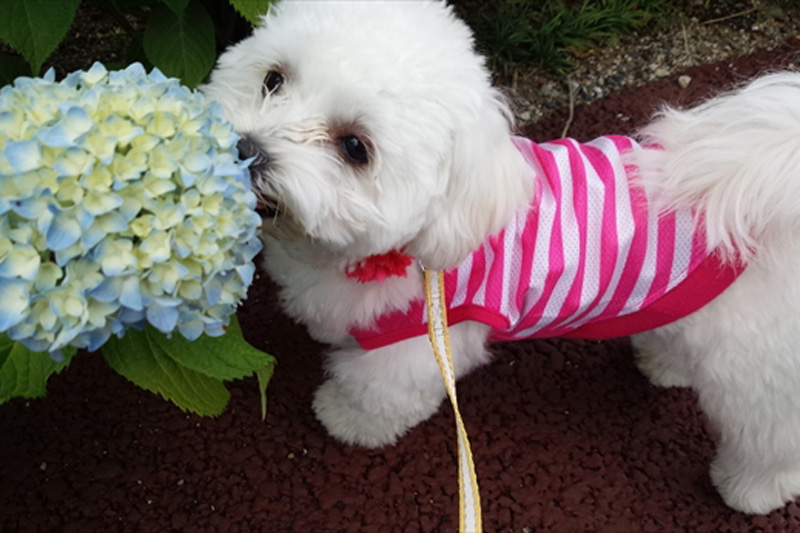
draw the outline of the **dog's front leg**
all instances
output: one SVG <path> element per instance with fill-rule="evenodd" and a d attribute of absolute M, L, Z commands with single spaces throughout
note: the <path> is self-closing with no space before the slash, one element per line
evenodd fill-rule
<path fill-rule="evenodd" d="M 318 418 L 332 435 L 346 443 L 374 447 L 392 444 L 409 429 L 433 415 L 438 409 L 445 394 L 442 378 L 427 337 L 420 336 L 372 351 L 355 348 L 344 348 L 333 351 L 327 361 L 328 380 L 317 390 L 313 406 Z M 449 328 L 456 375 L 461 377 L 490 358 L 484 346 L 489 328 L 480 323 L 465 322 Z"/>

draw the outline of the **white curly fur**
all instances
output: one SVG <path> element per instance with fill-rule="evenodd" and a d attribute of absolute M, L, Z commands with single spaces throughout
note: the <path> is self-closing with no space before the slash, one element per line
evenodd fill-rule
<path fill-rule="evenodd" d="M 327 360 L 329 380 L 318 390 L 313 408 L 330 433 L 347 442 L 370 446 L 388 445 L 437 410 L 445 392 L 425 338 L 414 338 L 375 351 L 362 351 L 348 334 L 350 327 L 369 324 L 381 313 L 405 307 L 422 293 L 420 271 L 412 264 L 405 276 L 363 285 L 345 276 L 345 268 L 362 257 L 402 247 L 432 268 L 451 267 L 530 202 L 524 162 L 510 141 L 509 112 L 499 92 L 491 87 L 482 58 L 473 51 L 471 34 L 444 3 L 428 1 L 284 1 L 266 17 L 254 34 L 222 55 L 205 93 L 218 100 L 239 131 L 255 140 L 269 157 L 268 169 L 254 180 L 259 194 L 278 203 L 281 213 L 265 223 L 266 268 L 279 285 L 286 312 L 307 326 L 313 337 L 336 345 Z M 640 162 L 642 183 L 664 210 L 690 206 L 704 219 L 710 241 L 728 255 L 748 261 L 748 268 L 724 294 L 696 313 L 667 326 L 634 337 L 640 367 L 656 385 L 695 387 L 703 408 L 722 436 L 710 475 L 728 505 L 744 512 L 767 513 L 800 495 L 800 188 L 800 74 L 779 72 L 689 110 L 664 109 L 641 136 L 664 147 Z M 458 376 L 488 361 L 485 325 L 464 322 L 451 328 Z M 351 164 L 338 141 L 344 135 L 359 135 L 369 148 L 368 164 Z M 277 69 L 286 76 L 282 89 L 264 97 L 261 84 L 266 72 Z"/>

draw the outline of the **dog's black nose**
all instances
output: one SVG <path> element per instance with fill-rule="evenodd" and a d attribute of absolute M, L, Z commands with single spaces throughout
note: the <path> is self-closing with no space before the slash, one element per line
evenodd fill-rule
<path fill-rule="evenodd" d="M 236 143 L 241 160 L 253 159 L 249 166 L 250 174 L 255 177 L 265 176 L 268 170 L 270 162 L 270 158 L 266 151 L 261 148 L 258 143 L 248 136 L 244 136 Z"/>
<path fill-rule="evenodd" d="M 269 163 L 269 158 L 265 151 L 261 149 L 257 143 L 251 138 L 247 136 L 243 136 L 237 143 L 237 148 L 239 152 L 239 156 L 243 160 L 255 158 L 250 167 L 252 171 L 258 169 L 254 167 L 264 167 Z"/>
<path fill-rule="evenodd" d="M 270 159 L 266 151 L 261 148 L 258 143 L 248 136 L 243 136 L 237 143 L 237 147 L 240 159 L 243 160 L 253 159 L 249 166 L 250 173 L 253 179 L 252 183 L 258 188 L 256 184 L 264 182 L 270 161 Z M 270 218 L 276 217 L 278 213 L 277 202 L 262 193 L 255 192 L 259 198 L 256 210 L 260 215 Z"/>

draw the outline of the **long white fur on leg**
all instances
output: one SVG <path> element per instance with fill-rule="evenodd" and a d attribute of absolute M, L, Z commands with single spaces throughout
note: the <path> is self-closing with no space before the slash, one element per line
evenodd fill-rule
<path fill-rule="evenodd" d="M 691 383 L 698 393 L 702 407 L 722 436 L 710 476 L 728 506 L 748 513 L 768 513 L 800 495 L 800 278 L 800 149 L 800 74 L 787 72 L 764 76 L 735 91 L 689 110 L 666 109 L 643 133 L 648 141 L 660 145 L 664 150 L 647 150 L 641 162 L 641 182 L 654 195 L 656 204 L 664 208 L 690 207 L 703 216 L 710 246 L 719 248 L 727 257 L 745 259 L 749 266 L 731 287 L 703 309 L 674 324 L 677 341 L 690 359 Z"/>
<path fill-rule="evenodd" d="M 675 324 L 692 360 L 693 386 L 698 392 L 701 406 L 720 434 L 717 456 L 712 465 L 711 478 L 728 506 L 749 513 L 768 513 L 800 495 L 800 356 L 800 262 L 800 247 L 787 242 L 779 251 L 771 251 L 768 261 L 755 260 L 729 289 L 705 308 Z"/>
<path fill-rule="evenodd" d="M 328 355 L 327 370 L 330 377 L 316 392 L 313 406 L 317 417 L 331 434 L 346 443 L 374 447 L 392 444 L 412 427 L 428 418 L 436 412 L 445 396 L 443 382 L 427 336 L 420 336 L 375 350 L 368 351 L 358 348 L 339 349 Z M 466 322 L 450 327 L 451 341 L 457 377 L 463 376 L 474 368 L 487 362 L 489 357 L 485 347 L 488 327 L 474 322 Z"/>
<path fill-rule="evenodd" d="M 684 342 L 680 335 L 680 331 L 671 324 L 658 329 L 634 335 L 631 340 L 635 353 L 636 364 L 639 369 L 649 380 L 653 385 L 663 387 L 689 387 L 692 383 L 692 371 L 690 365 L 690 359 Z"/>

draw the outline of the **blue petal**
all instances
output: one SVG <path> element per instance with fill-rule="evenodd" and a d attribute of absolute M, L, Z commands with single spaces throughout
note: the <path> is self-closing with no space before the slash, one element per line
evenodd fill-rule
<path fill-rule="evenodd" d="M 49 128 L 45 128 L 38 131 L 35 136 L 43 145 L 53 148 L 65 148 L 73 145 L 74 141 L 63 124 L 58 123 Z"/>
<path fill-rule="evenodd" d="M 78 70 L 73 72 L 69 74 L 63 79 L 61 83 L 66 86 L 72 88 L 76 87 L 82 75 L 83 71 Z"/>
<path fill-rule="evenodd" d="M 107 328 L 97 329 L 88 332 L 81 337 L 86 337 L 87 345 L 87 349 L 90 351 L 95 351 L 101 347 L 111 336 L 111 330 Z"/>
<path fill-rule="evenodd" d="M 227 153 L 225 154 L 221 154 L 216 157 L 214 161 L 212 173 L 216 176 L 239 176 L 242 172 L 242 168 L 232 155 Z M 247 163 L 251 162 L 256 158 L 250 158 Z"/>
<path fill-rule="evenodd" d="M 193 173 L 182 167 L 180 170 L 181 181 L 184 187 L 188 188 L 192 186 L 196 182 L 197 176 Z"/>
<path fill-rule="evenodd" d="M 63 121 L 67 125 L 68 129 L 74 133 L 81 134 L 88 132 L 93 127 L 94 123 L 87 111 L 76 105 L 68 103 L 69 107 L 66 111 Z"/>
<path fill-rule="evenodd" d="M 128 229 L 128 223 L 122 214 L 114 210 L 113 212 L 107 213 L 98 218 L 97 222 L 105 232 L 122 232 Z"/>
<path fill-rule="evenodd" d="M 83 248 L 79 245 L 74 245 L 66 248 L 62 250 L 58 250 L 55 252 L 56 264 L 61 267 L 65 266 L 68 262 L 74 258 L 83 254 L 84 252 Z"/>
<path fill-rule="evenodd" d="M 14 249 L 5 255 L 0 261 L 0 278 L 18 278 L 31 281 L 35 280 L 38 274 L 41 263 L 41 259 L 38 253 L 34 247 L 30 245 L 16 245 Z"/>
<path fill-rule="evenodd" d="M 180 305 L 184 301 L 180 298 L 165 296 L 154 298 L 155 303 L 164 307 L 176 307 Z"/>
<path fill-rule="evenodd" d="M 173 239 L 173 243 L 172 244 L 173 248 L 177 254 L 181 258 L 186 258 L 192 253 L 192 249 L 188 246 L 181 242 L 177 239 Z"/>
<path fill-rule="evenodd" d="M 221 336 L 225 334 L 225 324 L 218 320 L 214 320 L 205 323 L 205 332 L 207 336 L 213 337 L 217 337 Z"/>
<path fill-rule="evenodd" d="M 81 225 L 73 218 L 65 214 L 55 216 L 46 233 L 46 242 L 49 249 L 56 251 L 66 249 L 76 242 L 80 238 L 82 230 Z"/>
<path fill-rule="evenodd" d="M 151 81 L 156 83 L 161 82 L 167 81 L 169 78 L 162 73 L 158 68 L 153 68 L 149 76 Z"/>
<path fill-rule="evenodd" d="M 250 263 L 236 267 L 236 271 L 244 284 L 247 286 L 251 285 L 255 270 L 255 266 L 251 263 Z"/>
<path fill-rule="evenodd" d="M 207 195 L 218 193 L 224 193 L 229 184 L 225 180 L 215 176 L 208 176 L 200 181 L 197 186 L 197 188 L 202 194 Z"/>
<path fill-rule="evenodd" d="M 121 304 L 131 309 L 138 311 L 143 310 L 144 304 L 142 297 L 140 282 L 138 278 L 134 277 L 129 277 L 121 284 L 119 300 Z"/>
<path fill-rule="evenodd" d="M 205 329 L 202 321 L 196 318 L 190 321 L 179 324 L 178 329 L 181 334 L 189 341 L 193 341 L 200 337 L 204 332 Z"/>
<path fill-rule="evenodd" d="M 142 204 L 139 200 L 132 198 L 124 198 L 122 205 L 118 209 L 118 211 L 126 222 L 126 224 L 131 221 L 138 216 L 142 208 Z M 126 186 L 124 183 L 122 186 Z"/>
<path fill-rule="evenodd" d="M 238 249 L 235 257 L 242 262 L 247 262 L 252 261 L 255 256 L 263 249 L 263 243 L 258 239 L 251 239 L 251 240 L 241 245 Z"/>
<path fill-rule="evenodd" d="M 193 173 L 203 173 L 211 167 L 212 163 L 211 158 L 205 153 L 197 151 L 189 154 L 184 158 L 183 163 L 187 170 Z"/>
<path fill-rule="evenodd" d="M 107 326 L 114 335 L 121 336 L 124 332 L 126 328 L 122 322 L 117 318 L 119 317 L 109 316 L 107 319 Z"/>
<path fill-rule="evenodd" d="M 124 70 L 125 74 L 138 77 L 146 76 L 146 71 L 143 65 L 139 62 L 134 62 L 125 69 Z"/>
<path fill-rule="evenodd" d="M 109 73 L 102 63 L 95 61 L 89 70 L 84 73 L 81 73 L 81 79 L 85 81 L 86 84 L 90 85 L 94 85 L 100 81 Z"/>
<path fill-rule="evenodd" d="M 75 214 L 81 229 L 86 229 L 90 227 L 94 221 L 95 217 L 93 214 L 86 210 L 81 208 L 76 208 Z"/>
<path fill-rule="evenodd" d="M 80 137 L 90 131 L 94 123 L 88 114 L 85 110 L 73 104 L 62 104 L 62 112 L 64 116 L 61 121 L 57 123 L 52 127 L 43 129 L 36 133 L 36 137 L 46 146 L 57 148 L 65 148 L 74 145 Z"/>
<path fill-rule="evenodd" d="M 36 222 L 37 228 L 41 234 L 46 234 L 49 230 L 51 224 L 54 217 L 51 208 L 51 204 L 47 204 L 48 209 L 39 216 Z"/>
<path fill-rule="evenodd" d="M 220 103 L 216 101 L 212 101 L 208 108 L 208 114 L 213 117 L 221 119 L 224 115 L 224 111 Z M 237 139 L 238 141 L 238 134 Z"/>
<path fill-rule="evenodd" d="M 29 307 L 30 301 L 29 287 L 31 283 L 24 280 L 14 279 L 0 278 L 0 332 L 4 332 L 17 324 L 23 320 Z"/>
<path fill-rule="evenodd" d="M 47 210 L 50 195 L 42 195 L 42 196 L 19 200 L 13 202 L 13 211 L 21 217 L 30 220 L 37 219 L 44 214 Z"/>
<path fill-rule="evenodd" d="M 162 306 L 157 303 L 154 303 L 146 309 L 146 315 L 148 322 L 161 331 L 165 333 L 170 332 L 174 330 L 180 313 L 176 307 L 170 307 Z"/>
<path fill-rule="evenodd" d="M 4 150 L 4 154 L 7 160 L 12 167 L 15 173 L 23 173 L 35 170 L 41 167 L 43 161 L 41 148 L 38 142 L 34 140 L 24 140 L 22 141 L 11 141 L 6 144 Z"/>
<path fill-rule="evenodd" d="M 101 228 L 99 224 L 94 224 L 86 230 L 85 230 L 81 237 L 81 244 L 87 250 L 92 248 L 104 238 L 108 234 L 105 230 Z"/>
<path fill-rule="evenodd" d="M 50 347 L 50 342 L 45 340 L 40 339 L 24 338 L 14 338 L 9 333 L 9 338 L 24 345 L 28 350 L 35 352 L 42 352 L 47 351 Z"/>
<path fill-rule="evenodd" d="M 78 176 L 82 174 L 86 174 L 91 173 L 94 168 L 96 162 L 94 157 L 85 150 L 74 146 L 68 146 L 59 156 L 57 160 L 53 163 L 52 168 L 55 171 L 61 176 Z M 76 166 L 82 161 L 82 166 Z M 83 160 L 81 156 L 87 156 Z"/>
<path fill-rule="evenodd" d="M 4 198 L 0 198 L 0 215 L 4 215 L 9 211 L 10 211 L 12 207 L 12 203 L 6 199 Z"/>
<path fill-rule="evenodd" d="M 144 310 L 135 310 L 125 307 L 121 307 L 117 315 L 117 319 L 123 324 L 138 326 L 142 325 L 145 318 L 145 314 Z"/>
<path fill-rule="evenodd" d="M 222 284 L 216 279 L 211 279 L 205 284 L 206 300 L 207 304 L 209 307 L 214 305 L 219 302 L 222 292 Z"/>
<path fill-rule="evenodd" d="M 86 294 L 99 302 L 107 303 L 116 301 L 119 298 L 122 284 L 119 278 L 107 278 L 93 289 Z"/>

